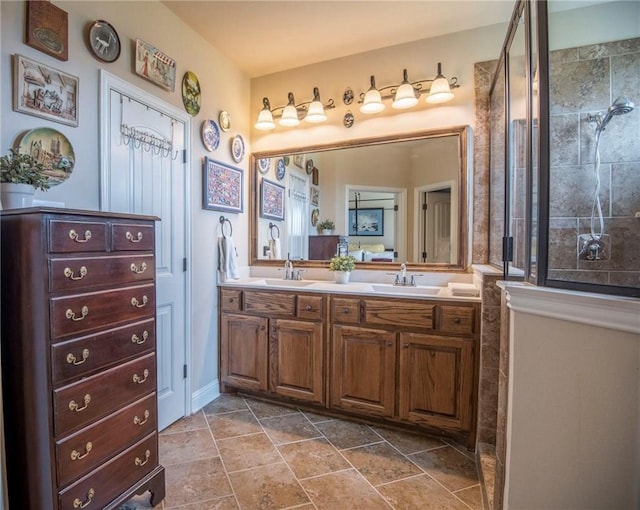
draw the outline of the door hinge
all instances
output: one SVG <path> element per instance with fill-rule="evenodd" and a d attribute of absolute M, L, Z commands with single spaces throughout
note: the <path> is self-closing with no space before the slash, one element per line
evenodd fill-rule
<path fill-rule="evenodd" d="M 426 262 L 427 256 L 427 252 L 425 251 L 423 251 L 421 255 L 424 262 L 425 260 Z"/>
<path fill-rule="evenodd" d="M 399 209 L 399 206 L 398 205 L 394 205 L 393 208 L 393 209 L 396 213 Z"/>
<path fill-rule="evenodd" d="M 502 257 L 503 262 L 509 262 L 513 261 L 513 237 L 503 237 L 503 259 Z"/>
<path fill-rule="evenodd" d="M 185 363 L 183 366 L 183 378 L 186 379 L 187 377 L 187 366 Z"/>
<path fill-rule="evenodd" d="M 186 149 L 183 149 L 182 154 L 183 152 L 183 160 L 182 162 L 186 164 L 187 162 L 187 153 Z"/>
<path fill-rule="evenodd" d="M 428 209 L 428 205 L 427 203 L 423 203 L 422 206 L 423 211 L 427 211 Z"/>
<path fill-rule="evenodd" d="M 187 270 L 187 258 L 183 258 L 183 272 L 186 272 Z"/>
<path fill-rule="evenodd" d="M 398 253 L 399 252 L 395 251 L 392 253 L 394 254 L 394 258 L 398 258 Z"/>

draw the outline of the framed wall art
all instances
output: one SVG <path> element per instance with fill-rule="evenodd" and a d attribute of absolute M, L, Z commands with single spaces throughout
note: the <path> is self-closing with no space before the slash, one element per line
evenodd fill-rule
<path fill-rule="evenodd" d="M 305 167 L 304 160 L 304 155 L 302 154 L 295 154 L 293 157 L 293 163 L 300 168 L 304 168 Z"/>
<path fill-rule="evenodd" d="M 284 211 L 285 191 L 284 187 L 276 183 L 263 178 L 261 182 L 260 216 L 264 218 L 279 220 L 284 220 Z"/>
<path fill-rule="evenodd" d="M 243 212 L 243 172 L 241 169 L 232 167 L 205 157 L 204 159 L 203 178 L 203 208 L 209 210 L 215 210 L 231 212 Z"/>
<path fill-rule="evenodd" d="M 150 44 L 140 39 L 136 39 L 135 70 L 137 74 L 149 80 L 159 86 L 172 92 L 175 90 L 176 67 L 176 61 L 159 50 Z"/>
<path fill-rule="evenodd" d="M 78 101 L 79 79 L 52 67 L 16 54 L 12 57 L 14 61 L 13 72 L 14 83 L 13 100 L 13 110 L 22 113 L 73 126 L 78 126 Z"/>
<path fill-rule="evenodd" d="M 311 187 L 310 190 L 310 204 L 317 207 L 319 204 L 319 198 L 320 192 L 319 188 Z"/>
<path fill-rule="evenodd" d="M 99 60 L 103 62 L 110 63 L 115 61 L 119 58 L 121 50 L 121 43 L 118 35 L 114 27 L 106 21 L 102 20 L 97 20 L 89 26 L 88 35 L 88 44 L 94 56 Z"/>
<path fill-rule="evenodd" d="M 38 0 L 27 0 L 26 26 L 25 41 L 26 44 L 60 60 L 64 61 L 68 61 L 68 13 L 49 2 Z"/>
<path fill-rule="evenodd" d="M 360 208 L 358 209 L 349 209 L 349 221 L 348 236 L 384 236 L 383 222 L 384 218 L 384 208 Z"/>

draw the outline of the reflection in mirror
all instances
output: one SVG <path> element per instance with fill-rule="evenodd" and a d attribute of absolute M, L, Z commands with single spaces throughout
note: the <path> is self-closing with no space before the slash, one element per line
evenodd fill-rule
<path fill-rule="evenodd" d="M 280 265 L 284 259 L 298 260 L 297 267 L 322 267 L 337 252 L 353 254 L 361 267 L 387 269 L 389 265 L 405 262 L 421 267 L 428 265 L 434 269 L 462 269 L 466 268 L 468 222 L 466 205 L 469 164 L 467 159 L 468 127 L 456 127 L 443 130 L 421 132 L 406 136 L 371 139 L 331 145 L 299 148 L 285 151 L 252 154 L 252 214 L 251 233 L 252 265 Z"/>

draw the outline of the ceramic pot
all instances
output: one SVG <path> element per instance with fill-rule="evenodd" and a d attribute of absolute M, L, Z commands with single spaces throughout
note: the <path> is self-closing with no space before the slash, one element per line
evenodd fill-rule
<path fill-rule="evenodd" d="M 337 283 L 344 284 L 348 283 L 350 275 L 350 271 L 334 271 L 335 279 Z"/>
<path fill-rule="evenodd" d="M 323 235 L 331 235 L 333 231 L 331 230 L 333 229 L 323 229 L 322 232 Z"/>
<path fill-rule="evenodd" d="M 35 189 L 29 184 L 3 183 L 0 186 L 0 200 L 4 209 L 10 209 L 31 207 L 32 206 Z"/>

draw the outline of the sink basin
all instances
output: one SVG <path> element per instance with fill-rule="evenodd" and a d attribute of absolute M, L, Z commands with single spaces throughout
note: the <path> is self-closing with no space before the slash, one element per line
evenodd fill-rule
<path fill-rule="evenodd" d="M 442 287 L 432 286 L 418 286 L 414 287 L 410 286 L 396 286 L 388 284 L 375 284 L 371 286 L 375 292 L 408 295 L 437 295 L 440 291 Z"/>
<path fill-rule="evenodd" d="M 274 279 L 265 279 L 265 284 L 268 286 L 272 286 L 295 287 L 306 287 L 313 284 L 313 281 L 296 280 Z"/>

